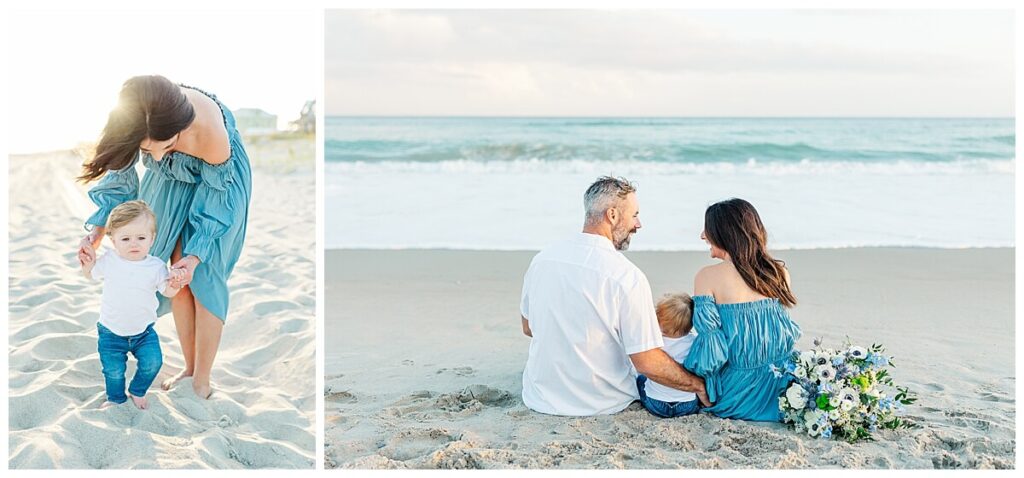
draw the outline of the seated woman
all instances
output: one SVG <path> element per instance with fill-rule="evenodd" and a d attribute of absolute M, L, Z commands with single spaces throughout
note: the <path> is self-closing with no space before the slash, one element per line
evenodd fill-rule
<path fill-rule="evenodd" d="M 722 263 L 702 268 L 695 277 L 693 323 L 698 335 L 683 366 L 704 378 L 709 398 L 715 405 L 703 410 L 721 417 L 760 421 L 779 421 L 778 398 L 790 380 L 784 376 L 777 379 L 770 369 L 771 364 L 781 367 L 790 356 L 801 333 L 799 326 L 791 320 L 786 309 L 795 305 L 796 299 L 790 289 L 788 272 L 782 261 L 771 258 L 766 249 L 767 234 L 757 212 L 751 204 L 741 199 L 732 199 L 711 205 L 706 211 L 704 231 L 701 236 L 711 246 L 711 257 L 721 259 Z"/>

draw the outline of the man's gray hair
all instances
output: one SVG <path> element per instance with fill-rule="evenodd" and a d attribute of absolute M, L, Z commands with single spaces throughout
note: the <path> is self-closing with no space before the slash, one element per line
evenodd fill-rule
<path fill-rule="evenodd" d="M 593 225 L 599 223 L 608 209 L 616 206 L 631 193 L 635 193 L 636 189 L 635 184 L 621 177 L 604 176 L 597 179 L 586 191 L 584 195 L 585 219 L 585 225 Z"/>

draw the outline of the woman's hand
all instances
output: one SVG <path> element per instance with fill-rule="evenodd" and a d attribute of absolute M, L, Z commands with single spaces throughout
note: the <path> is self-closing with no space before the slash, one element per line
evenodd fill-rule
<path fill-rule="evenodd" d="M 78 252 L 78 259 L 81 266 L 83 266 L 88 262 L 94 262 L 96 259 L 96 251 L 100 246 L 104 231 L 103 227 L 96 226 L 95 228 L 80 241 Z"/>
<path fill-rule="evenodd" d="M 172 286 L 179 288 L 183 287 L 191 282 L 195 268 L 201 263 L 198 257 L 190 255 L 182 258 L 171 266 L 171 270 L 179 270 L 184 273 L 184 275 L 176 274 L 177 279 L 173 281 Z"/>

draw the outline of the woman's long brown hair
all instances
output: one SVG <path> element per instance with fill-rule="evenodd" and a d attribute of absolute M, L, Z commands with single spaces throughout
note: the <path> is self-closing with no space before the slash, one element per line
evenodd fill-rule
<path fill-rule="evenodd" d="M 120 92 L 118 105 L 111 111 L 96 148 L 93 158 L 83 165 L 83 174 L 77 179 L 87 183 L 100 177 L 109 170 L 120 170 L 132 164 L 139 152 L 139 146 L 147 138 L 156 141 L 166 141 L 189 126 L 195 117 L 194 109 L 178 85 L 159 75 L 134 76 L 125 82 Z"/>
<path fill-rule="evenodd" d="M 726 251 L 736 269 L 747 285 L 760 294 L 772 298 L 777 298 L 783 306 L 790 307 L 796 305 L 796 300 L 786 280 L 785 263 L 770 256 L 766 249 L 767 233 L 755 208 L 748 202 L 742 199 L 734 198 L 713 204 L 707 208 L 705 215 L 704 235 L 710 243 Z"/>

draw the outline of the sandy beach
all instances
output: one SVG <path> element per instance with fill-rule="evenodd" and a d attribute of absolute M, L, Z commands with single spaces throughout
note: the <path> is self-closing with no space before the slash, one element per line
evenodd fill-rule
<path fill-rule="evenodd" d="M 196 398 L 187 380 L 170 391 L 161 391 L 158 384 L 180 370 L 184 365 L 171 315 L 162 316 L 156 324 L 164 356 L 164 366 L 149 393 L 150 410 L 140 411 L 129 402 L 104 411 L 97 408 L 104 400 L 104 385 L 96 348 L 96 331 L 101 285 L 81 277 L 75 253 L 84 220 L 94 209 L 84 187 L 73 181 L 82 159 L 68 151 L 9 157 L 10 199 L 9 410 L 9 468 L 313 468 L 315 461 L 315 210 L 314 139 L 304 138 L 254 139 L 246 142 L 253 167 L 253 194 L 245 248 L 229 282 L 231 307 L 212 375 L 213 395 L 208 401 Z M 134 359 L 129 360 L 128 377 L 134 373 Z"/>
<path fill-rule="evenodd" d="M 749 423 L 702 416 L 658 420 L 635 403 L 618 415 L 583 418 L 546 416 L 527 409 L 521 401 L 521 375 L 530 339 L 521 334 L 518 307 L 523 275 L 534 253 L 436 250 L 330 250 L 326 252 L 325 315 L 325 467 L 332 468 L 1015 468 L 1014 249 L 852 248 L 776 252 L 789 266 L 799 304 L 791 314 L 805 332 L 798 346 L 807 348 L 816 336 L 837 347 L 847 336 L 857 344 L 883 343 L 895 360 L 894 378 L 920 395 L 907 414 L 917 428 L 876 432 L 877 441 L 849 444 L 797 435 L 780 424 Z M 694 272 L 713 261 L 703 252 L 630 252 L 629 257 L 647 274 L 656 297 L 668 291 L 691 291 Z"/>

